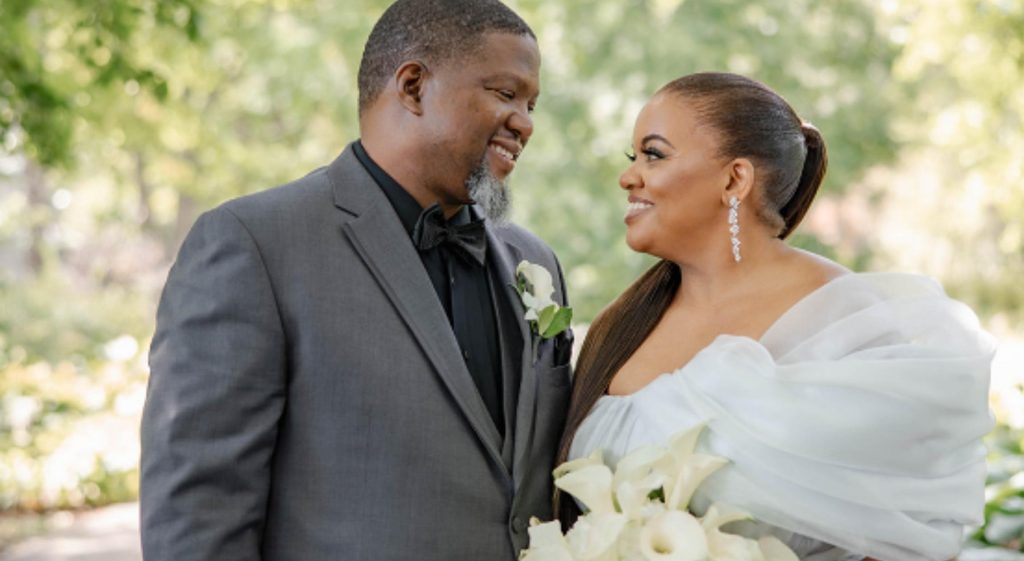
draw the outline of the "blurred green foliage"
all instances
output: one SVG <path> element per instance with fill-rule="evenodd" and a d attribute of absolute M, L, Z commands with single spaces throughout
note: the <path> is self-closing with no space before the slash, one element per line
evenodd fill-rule
<path fill-rule="evenodd" d="M 112 361 L 104 364 L 94 363 L 88 369 L 68 363 L 49 364 L 43 361 L 32 364 L 8 363 L 3 368 L 4 383 L 0 387 L 0 403 L 4 415 L 0 422 L 0 510 L 42 511 L 57 508 L 78 508 L 134 499 L 138 491 L 138 443 L 137 420 L 145 394 L 145 377 L 137 366 Z"/>
<path fill-rule="evenodd" d="M 133 496 L 137 469 L 130 457 L 146 373 L 144 358 L 159 290 L 180 240 L 199 212 L 229 198 L 284 182 L 327 163 L 358 134 L 356 75 L 363 42 L 388 1 L 369 0 L 0 0 L 0 509 L 40 510 L 91 505 Z M 675 77 L 700 70 L 728 70 L 763 80 L 789 100 L 801 116 L 821 129 L 829 145 L 830 169 L 820 204 L 792 241 L 857 269 L 900 268 L 930 273 L 986 318 L 1024 328 L 1024 13 L 1023 0 L 861 0 L 758 2 L 735 0 L 519 0 L 511 3 L 538 33 L 543 58 L 542 89 L 533 138 L 513 179 L 517 219 L 549 241 L 563 261 L 577 322 L 587 323 L 651 262 L 624 245 L 624 196 L 618 185 L 636 114 L 654 90 Z M 1012 545 L 991 528 L 1021 513 L 1020 482 L 996 469 L 987 525 L 976 534 L 977 543 Z M 991 436 L 992 465 L 1020 471 L 1020 432 L 1003 427 Z"/>
<path fill-rule="evenodd" d="M 986 442 L 989 447 L 989 476 L 984 524 L 971 534 L 969 546 L 975 548 L 999 547 L 1024 553 L 1024 430 L 1000 426 L 987 437 Z"/>
<path fill-rule="evenodd" d="M 66 164 L 72 157 L 75 119 L 82 116 L 88 103 L 82 95 L 83 91 L 101 93 L 133 81 L 163 100 L 167 94 L 167 80 L 160 70 L 136 56 L 136 46 L 148 39 L 148 30 L 178 28 L 189 40 L 198 38 L 198 15 L 196 2 L 189 0 L 49 0 L 45 2 L 30 0 L 4 0 L 0 7 L 0 136 L 5 137 L 15 128 L 25 132 L 23 152 L 44 165 Z"/>

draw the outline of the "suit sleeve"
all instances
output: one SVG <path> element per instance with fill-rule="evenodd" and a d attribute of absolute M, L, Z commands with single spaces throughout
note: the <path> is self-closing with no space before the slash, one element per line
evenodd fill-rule
<path fill-rule="evenodd" d="M 157 316 L 157 327 L 150 354 L 151 372 L 142 424 L 141 497 L 141 534 L 145 561 L 250 561 L 259 559 L 277 428 L 285 402 L 286 380 L 285 339 L 271 283 L 255 241 L 234 214 L 222 207 L 200 217 L 184 243 L 164 289 Z"/>

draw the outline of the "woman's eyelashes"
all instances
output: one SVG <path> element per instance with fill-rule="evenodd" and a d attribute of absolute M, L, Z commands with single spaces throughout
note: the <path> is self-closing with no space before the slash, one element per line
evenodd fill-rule
<path fill-rule="evenodd" d="M 641 150 L 641 154 L 643 154 L 645 161 L 652 161 L 664 158 L 664 154 L 655 148 L 651 147 L 646 147 Z M 633 152 L 627 152 L 626 156 L 631 162 L 635 162 L 638 156 Z"/>

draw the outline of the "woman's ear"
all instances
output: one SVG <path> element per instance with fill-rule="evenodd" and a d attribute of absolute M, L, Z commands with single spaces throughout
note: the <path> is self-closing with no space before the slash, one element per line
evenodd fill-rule
<path fill-rule="evenodd" d="M 421 115 L 423 111 L 422 99 L 429 74 L 427 67 L 420 61 L 412 60 L 403 63 L 395 72 L 393 80 L 400 104 L 415 115 Z"/>
<path fill-rule="evenodd" d="M 724 205 L 728 206 L 731 198 L 735 197 L 743 202 L 751 193 L 753 189 L 755 180 L 755 171 L 752 162 L 746 158 L 736 158 L 729 163 L 727 168 L 728 172 L 728 183 L 722 191 L 722 201 Z"/>

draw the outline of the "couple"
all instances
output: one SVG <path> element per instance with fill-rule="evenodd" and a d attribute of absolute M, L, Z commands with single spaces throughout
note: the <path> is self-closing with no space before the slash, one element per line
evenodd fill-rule
<path fill-rule="evenodd" d="M 361 136 L 331 164 L 281 188 L 234 200 L 201 216 L 186 239 L 163 293 L 151 355 L 152 373 L 143 424 L 142 535 L 146 560 L 365 560 L 512 561 L 527 544 L 528 520 L 575 517 L 575 503 L 553 496 L 551 470 L 557 462 L 605 448 L 609 459 L 699 423 L 708 423 L 701 446 L 732 461 L 705 484 L 694 506 L 718 499 L 749 511 L 760 521 L 742 531 L 779 534 L 804 559 L 942 560 L 956 555 L 962 526 L 981 514 L 984 457 L 979 438 L 989 430 L 986 397 L 991 343 L 969 311 L 926 278 L 896 274 L 856 274 L 782 242 L 802 219 L 826 172 L 824 139 L 777 95 L 757 82 L 728 74 L 697 74 L 678 79 L 659 90 L 639 115 L 632 142 L 635 154 L 621 177 L 629 247 L 662 259 L 601 314 L 589 330 L 574 376 L 570 374 L 571 331 L 541 339 L 527 320 L 514 285 L 518 263 L 528 260 L 553 274 L 556 303 L 567 304 L 559 263 L 549 248 L 525 230 L 501 221 L 508 204 L 505 182 L 532 133 L 540 60 L 535 34 L 517 15 L 496 0 L 398 0 L 378 21 L 367 42 L 359 72 Z"/>

